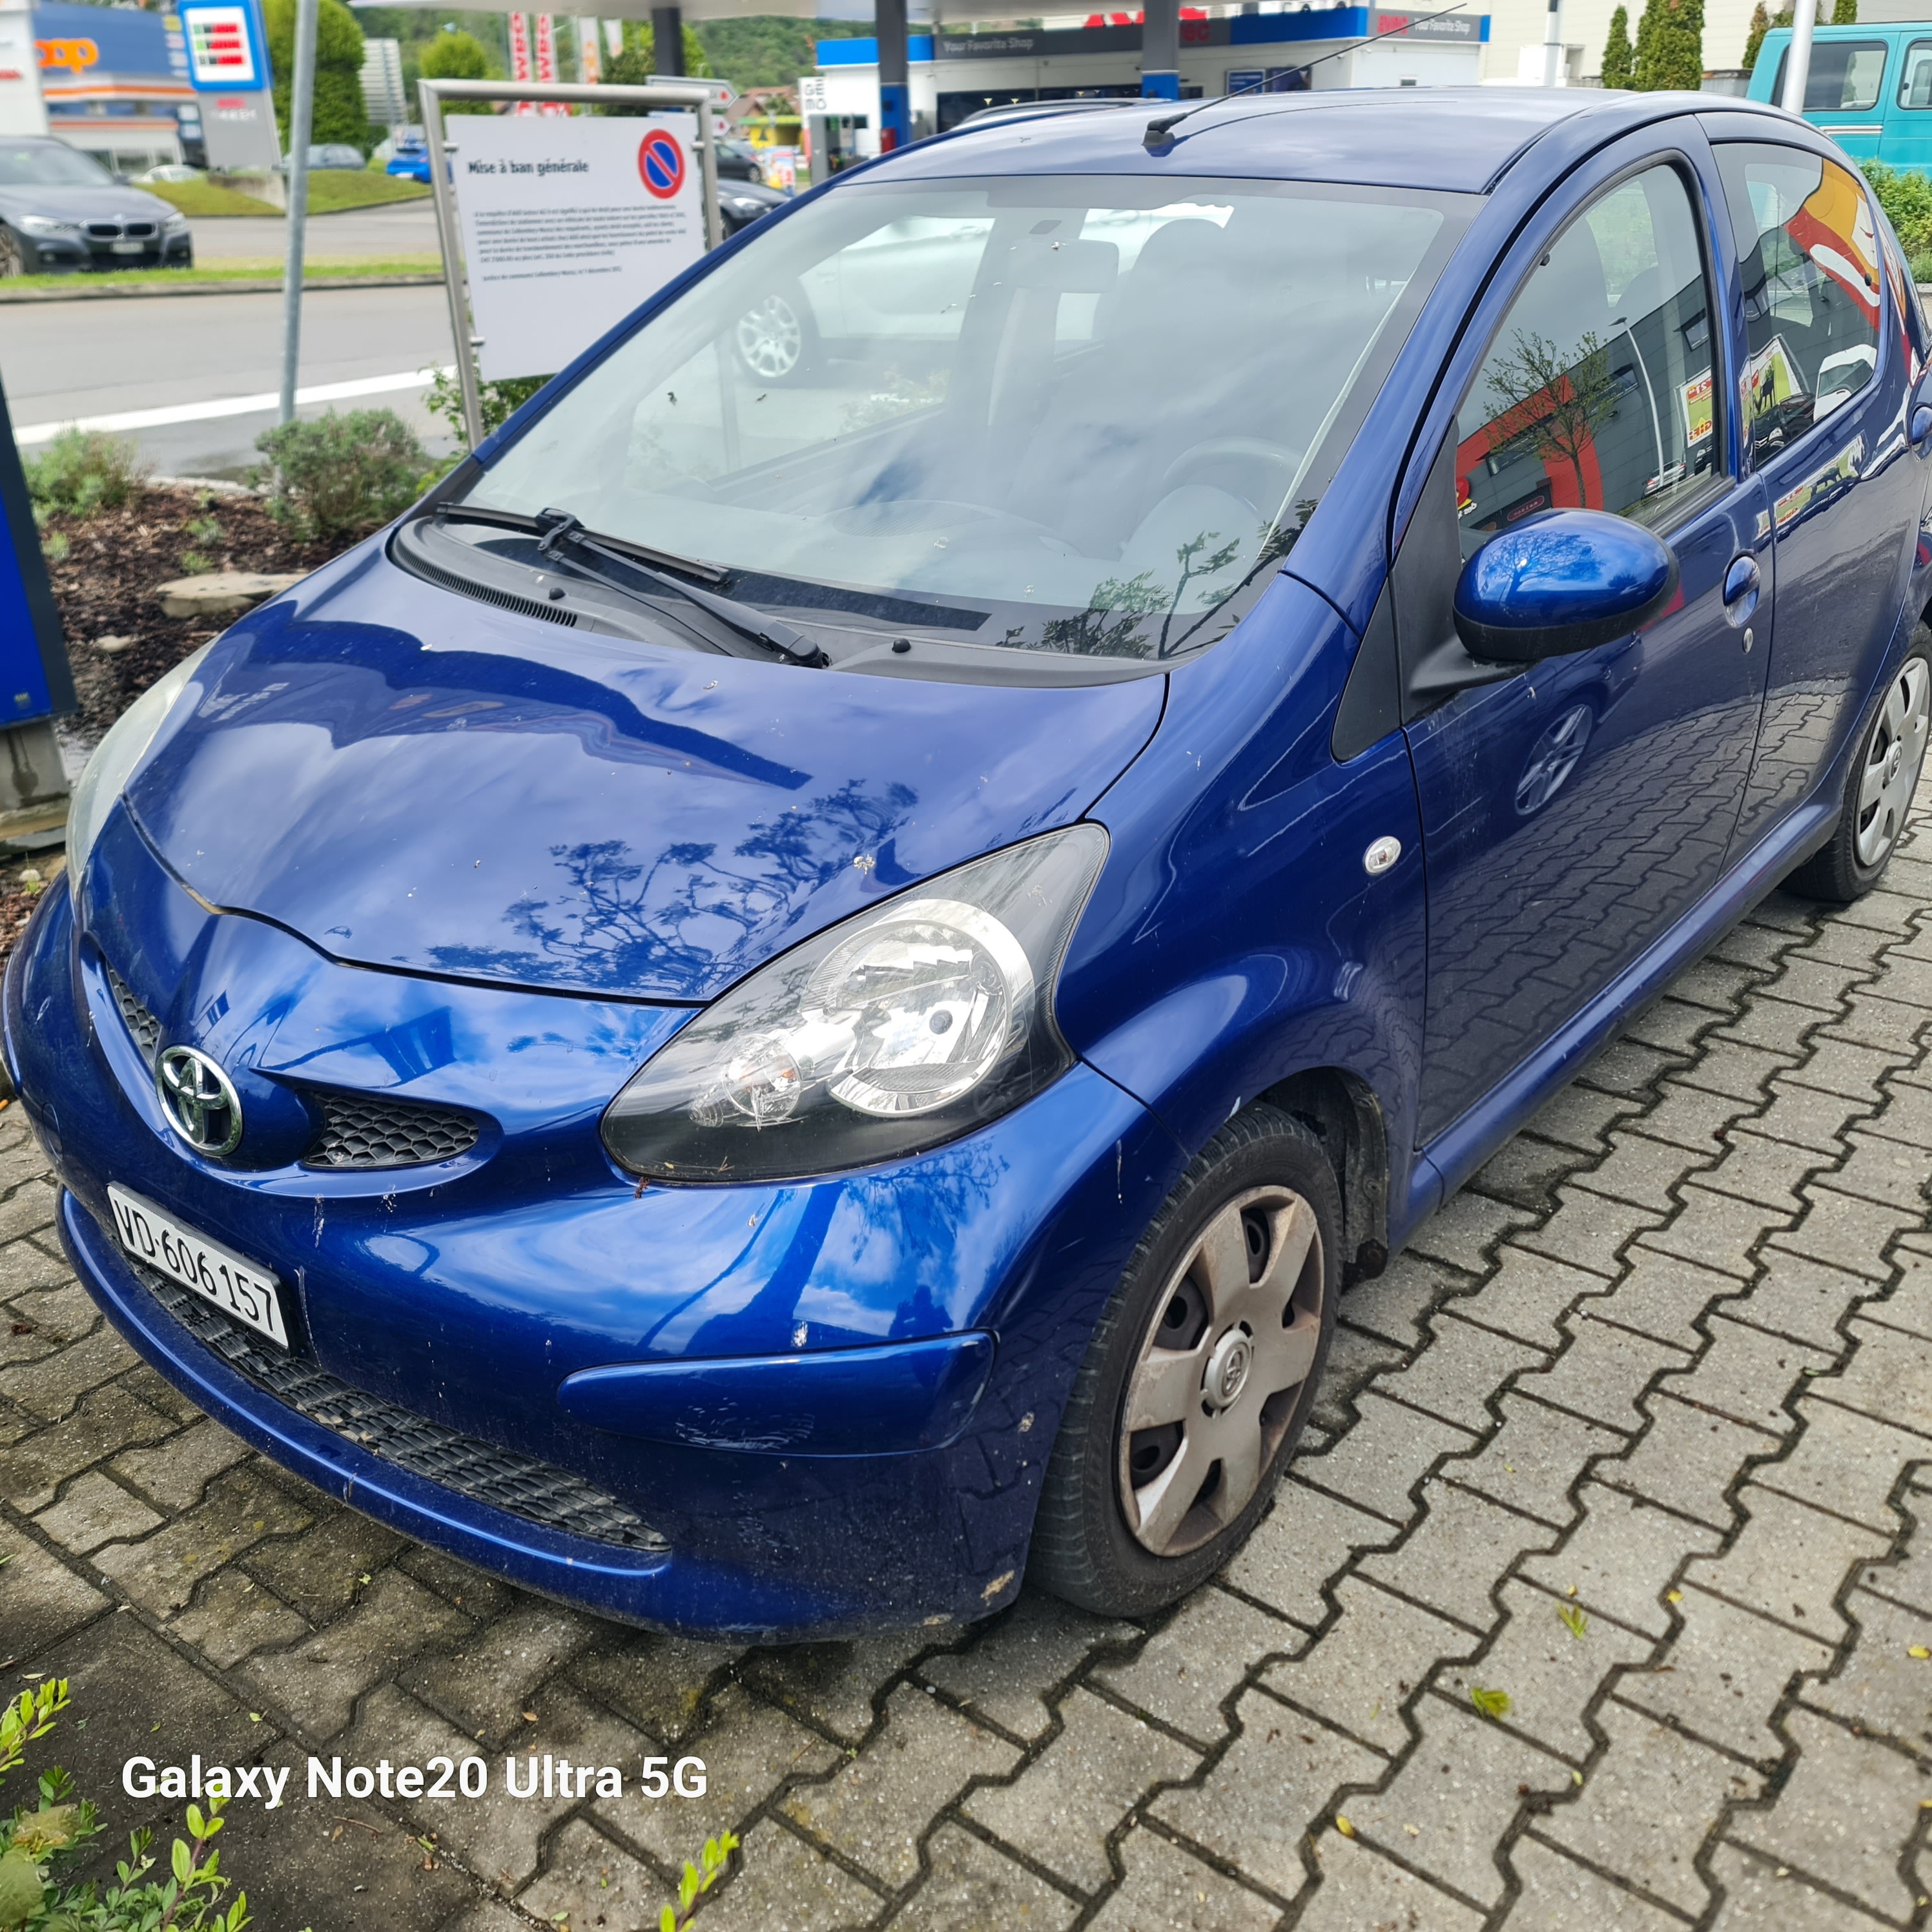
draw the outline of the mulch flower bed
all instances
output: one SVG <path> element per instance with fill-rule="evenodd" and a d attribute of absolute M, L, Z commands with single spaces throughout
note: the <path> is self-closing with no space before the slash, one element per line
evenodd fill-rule
<path fill-rule="evenodd" d="M 232 620 L 181 620 L 164 616 L 156 592 L 159 584 L 206 569 L 287 572 L 314 570 L 337 553 L 338 544 L 296 540 L 253 496 L 149 486 L 119 508 L 100 510 L 85 519 L 57 511 L 47 517 L 41 535 L 76 682 L 80 710 L 64 724 L 88 744 L 94 743 L 140 692 Z M 62 861 L 57 850 L 14 855 L 0 862 L 0 968 L 4 966 L 44 889 L 58 874 Z M 131 640 L 125 646 L 103 651 L 96 642 L 101 638 Z"/>
<path fill-rule="evenodd" d="M 159 584 L 206 569 L 285 572 L 314 570 L 336 553 L 338 544 L 297 540 L 252 496 L 150 487 L 118 509 L 100 510 L 85 519 L 57 512 L 47 518 L 42 537 L 76 680 L 80 710 L 69 723 L 86 740 L 96 741 L 139 693 L 226 625 L 208 619 L 182 620 L 163 616 L 155 591 Z M 127 647 L 104 652 L 95 641 L 104 638 L 133 640 Z"/>

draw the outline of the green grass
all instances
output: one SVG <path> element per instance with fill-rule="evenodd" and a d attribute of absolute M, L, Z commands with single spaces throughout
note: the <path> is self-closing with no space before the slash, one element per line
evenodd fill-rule
<path fill-rule="evenodd" d="M 274 215 L 280 212 L 268 202 L 225 187 L 205 181 L 188 182 L 162 182 L 140 184 L 146 191 L 154 195 L 189 218 L 241 215 Z"/>
<path fill-rule="evenodd" d="M 71 288 L 78 286 L 134 292 L 183 285 L 211 285 L 279 278 L 284 266 L 279 258 L 239 258 L 192 270 L 160 269 L 67 274 L 37 274 L 12 278 L 0 283 L 0 290 Z M 440 257 L 431 253 L 382 258 L 310 258 L 305 266 L 305 284 L 348 277 L 441 273 Z"/>
<path fill-rule="evenodd" d="M 309 176 L 309 206 L 311 213 L 321 214 L 428 198 L 431 191 L 427 184 L 368 170 L 321 170 Z M 190 218 L 242 215 L 278 216 L 283 212 L 266 201 L 224 186 L 204 181 L 193 182 L 164 182 L 141 184 Z"/>
<path fill-rule="evenodd" d="M 308 176 L 310 212 L 322 213 L 429 198 L 432 191 L 428 184 L 368 170 L 327 170 L 314 172 Z"/>

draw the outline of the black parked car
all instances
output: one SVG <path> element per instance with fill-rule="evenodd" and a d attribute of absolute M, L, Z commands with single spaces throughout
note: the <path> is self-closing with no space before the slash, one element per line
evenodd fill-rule
<path fill-rule="evenodd" d="M 747 182 L 764 185 L 764 181 L 763 168 L 753 143 L 740 137 L 721 135 L 717 140 L 716 167 L 721 181 Z"/>
<path fill-rule="evenodd" d="M 155 196 L 127 184 L 92 157 L 53 137 L 0 137 L 0 278 L 93 268 L 191 267 L 192 240 L 187 219 Z"/>
<path fill-rule="evenodd" d="M 789 197 L 761 182 L 721 177 L 718 187 L 722 224 L 727 237 L 736 233 L 773 208 L 783 205 Z"/>

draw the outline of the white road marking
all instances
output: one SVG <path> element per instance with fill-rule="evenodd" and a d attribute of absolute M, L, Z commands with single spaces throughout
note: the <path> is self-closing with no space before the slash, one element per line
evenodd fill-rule
<path fill-rule="evenodd" d="M 48 442 L 64 429 L 117 433 L 273 411 L 279 408 L 279 393 L 271 392 L 59 422 L 26 425 L 16 429 L 15 441 L 21 447 Z M 423 370 L 297 388 L 297 404 L 322 404 L 426 387 L 437 370 Z M 452 364 L 440 372 L 448 376 L 454 374 Z"/>

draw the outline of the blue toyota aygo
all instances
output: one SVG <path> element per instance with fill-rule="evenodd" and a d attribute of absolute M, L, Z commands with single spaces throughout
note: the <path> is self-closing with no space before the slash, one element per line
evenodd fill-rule
<path fill-rule="evenodd" d="M 1639 1007 L 1775 884 L 1847 902 L 1882 874 L 1924 755 L 1929 699 L 1926 328 L 1891 231 L 1838 151 L 1797 118 L 1702 96 L 1502 90 L 1333 93 L 1020 112 L 850 172 L 710 256 L 585 355 L 402 520 L 250 615 L 146 693 L 104 740 L 76 793 L 68 855 L 6 979 L 6 1060 L 64 1187 L 60 1229 L 89 1292 L 163 1376 L 266 1455 L 394 1528 L 530 1587 L 638 1623 L 748 1640 L 963 1622 L 1009 1603 L 1024 1580 L 1115 1615 L 1166 1604 L 1225 1564 L 1261 1515 L 1315 1396 L 1340 1301 Z"/>

